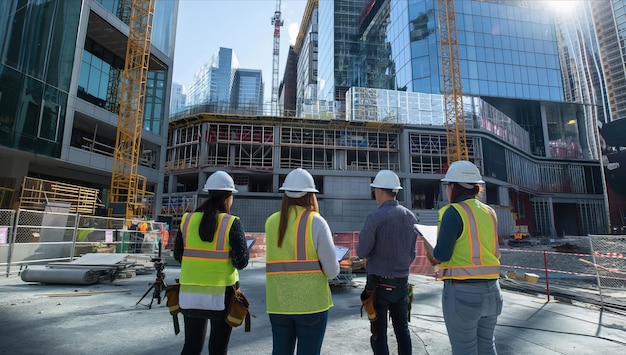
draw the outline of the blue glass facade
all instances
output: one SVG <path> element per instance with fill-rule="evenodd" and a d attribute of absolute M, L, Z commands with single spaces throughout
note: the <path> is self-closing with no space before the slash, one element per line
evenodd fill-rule
<path fill-rule="evenodd" d="M 80 0 L 54 0 L 42 2 L 10 0 L 0 1 L 0 83 L 0 145 L 12 148 L 55 157 L 60 155 L 71 75 L 80 14 Z"/>
<path fill-rule="evenodd" d="M 478 1 L 456 1 L 457 33 L 461 75 L 464 95 L 502 97 L 531 100 L 563 101 L 563 94 L 556 34 L 552 14 L 540 9 L 528 8 Z M 439 45 L 436 0 L 410 0 L 406 2 L 391 2 L 391 24 L 388 35 L 397 69 L 397 87 L 416 92 L 441 93 L 441 67 L 439 59 Z"/>
<path fill-rule="evenodd" d="M 231 105 L 240 112 L 245 112 L 251 114 L 261 114 L 263 110 L 263 83 L 261 70 L 241 69 L 235 71 L 231 93 Z"/>
<path fill-rule="evenodd" d="M 152 28 L 152 45 L 162 51 L 169 57 L 173 57 L 174 53 L 174 39 L 176 19 L 177 6 L 175 1 L 160 1 L 156 0 Z M 124 0 L 96 0 L 106 9 L 128 25 L 129 21 L 127 11 L 123 5 L 129 6 L 131 2 Z"/>

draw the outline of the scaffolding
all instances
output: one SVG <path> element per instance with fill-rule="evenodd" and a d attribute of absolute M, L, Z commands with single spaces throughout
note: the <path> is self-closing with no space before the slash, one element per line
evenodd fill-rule
<path fill-rule="evenodd" d="M 270 171 L 274 168 L 275 160 L 278 160 L 278 167 L 286 169 L 298 168 L 328 170 L 352 170 L 375 171 L 383 169 L 397 170 L 399 166 L 399 130 L 385 127 L 383 123 L 371 128 L 354 127 L 347 124 L 321 124 L 315 125 L 295 122 L 286 123 L 277 121 L 272 123 L 265 122 L 253 123 L 228 123 L 214 122 L 203 124 L 199 122 L 171 130 L 169 138 L 166 169 L 167 172 L 214 167 L 244 168 L 259 171 Z M 200 126 L 204 129 L 204 139 L 200 139 Z"/>
<path fill-rule="evenodd" d="M 70 207 L 68 213 L 73 213 L 91 215 L 95 214 L 97 208 L 104 206 L 98 202 L 99 190 L 55 181 L 51 181 L 29 177 L 25 177 L 22 182 L 19 204 L 19 208 L 40 211 L 44 211 L 47 205 L 53 202 L 66 204 Z"/>

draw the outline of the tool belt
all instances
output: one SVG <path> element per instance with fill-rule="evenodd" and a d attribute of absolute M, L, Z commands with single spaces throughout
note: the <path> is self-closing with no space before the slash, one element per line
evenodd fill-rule
<path fill-rule="evenodd" d="M 172 285 L 168 285 L 165 289 L 165 295 L 167 299 L 166 304 L 173 319 L 174 330 L 176 335 L 180 333 L 180 328 L 177 314 L 181 311 L 179 304 L 179 297 L 180 285 L 181 284 L 177 283 Z"/>
<path fill-rule="evenodd" d="M 250 303 L 241 290 L 233 285 L 233 290 L 226 315 L 225 319 L 226 323 L 233 327 L 237 327 L 241 325 L 245 322 L 245 332 L 249 332 L 251 329 L 251 322 L 249 310 Z"/>
<path fill-rule="evenodd" d="M 372 289 L 368 291 L 367 286 L 360 295 L 360 299 L 362 304 L 361 309 L 361 318 L 363 315 L 363 310 L 365 309 L 368 318 L 370 322 L 374 322 L 377 318 L 377 313 L 375 308 L 375 304 L 376 286 Z"/>

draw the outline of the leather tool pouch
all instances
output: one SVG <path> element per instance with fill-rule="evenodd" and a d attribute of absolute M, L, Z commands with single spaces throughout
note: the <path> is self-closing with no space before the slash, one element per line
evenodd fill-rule
<path fill-rule="evenodd" d="M 361 317 L 363 309 L 365 309 L 368 319 L 372 322 L 377 319 L 377 313 L 375 307 L 375 298 L 376 290 L 375 288 L 370 290 L 364 289 L 360 295 L 360 299 L 362 304 L 361 311 Z"/>
<path fill-rule="evenodd" d="M 179 296 L 180 284 L 177 283 L 172 285 L 167 286 L 165 290 L 165 295 L 167 299 L 166 304 L 173 319 L 174 330 L 176 335 L 180 333 L 180 328 L 177 314 L 181 311 L 179 305 Z"/>
<path fill-rule="evenodd" d="M 233 287 L 233 293 L 230 301 L 225 320 L 231 327 L 237 327 L 246 322 L 245 331 L 248 332 L 250 331 L 250 325 L 249 302 L 241 290 L 241 289 Z"/>

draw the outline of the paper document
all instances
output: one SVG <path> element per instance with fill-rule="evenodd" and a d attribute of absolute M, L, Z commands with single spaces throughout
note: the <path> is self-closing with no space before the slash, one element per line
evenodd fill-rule
<path fill-rule="evenodd" d="M 335 247 L 336 259 L 338 261 L 340 261 L 344 259 L 347 255 L 349 251 L 349 247 L 339 246 L 336 245 Z"/>
<path fill-rule="evenodd" d="M 414 225 L 417 230 L 419 234 L 426 242 L 430 248 L 434 249 L 437 243 L 438 226 L 430 226 L 418 224 L 414 224 Z"/>

